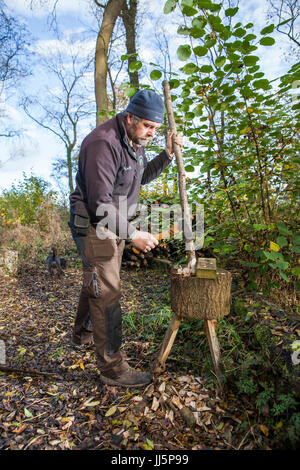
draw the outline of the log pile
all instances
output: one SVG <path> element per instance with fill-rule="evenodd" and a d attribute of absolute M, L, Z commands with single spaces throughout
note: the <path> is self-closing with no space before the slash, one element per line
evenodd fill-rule
<path fill-rule="evenodd" d="M 161 241 L 157 247 L 150 252 L 146 253 L 141 252 L 133 247 L 130 243 L 125 245 L 122 263 L 122 267 L 126 269 L 133 269 L 151 267 L 158 263 L 169 267 L 175 262 L 178 257 L 178 248 L 170 242 Z"/>

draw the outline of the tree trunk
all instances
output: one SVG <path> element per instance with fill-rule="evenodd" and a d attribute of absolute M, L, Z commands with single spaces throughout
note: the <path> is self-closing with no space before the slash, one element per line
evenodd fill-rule
<path fill-rule="evenodd" d="M 108 119 L 108 106 L 107 85 L 108 63 L 108 46 L 117 19 L 124 5 L 124 0 L 109 0 L 105 8 L 101 27 L 97 38 L 95 60 L 95 73 L 94 77 L 95 81 L 95 93 L 97 112 L 96 123 L 99 125 Z"/>
<path fill-rule="evenodd" d="M 68 173 L 68 177 L 70 193 L 72 193 L 74 190 L 73 180 L 72 161 L 72 151 L 74 146 L 71 147 L 73 148 L 67 148 L 67 159 Z"/>
<path fill-rule="evenodd" d="M 126 33 L 126 44 L 127 54 L 136 54 L 136 26 L 137 4 L 137 0 L 129 0 L 129 9 L 127 3 L 128 2 L 124 2 L 123 12 L 122 17 Z M 139 80 L 138 71 L 130 72 L 129 65 L 137 59 L 133 56 L 128 58 L 128 73 L 131 87 L 139 88 Z"/>

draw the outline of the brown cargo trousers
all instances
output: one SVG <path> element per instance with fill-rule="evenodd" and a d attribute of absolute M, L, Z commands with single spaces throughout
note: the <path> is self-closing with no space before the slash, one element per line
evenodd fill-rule
<path fill-rule="evenodd" d="M 97 358 L 97 364 L 101 373 L 108 377 L 115 377 L 129 368 L 124 351 L 120 351 L 122 339 L 122 314 L 120 304 L 121 291 L 120 284 L 120 270 L 125 241 L 119 238 L 111 239 L 99 239 L 95 228 L 91 226 L 86 237 L 75 233 L 71 215 L 70 229 L 83 265 L 83 282 L 78 304 L 73 333 L 73 339 L 78 341 L 85 335 L 91 335 L 86 326 L 90 315 L 91 319 L 93 335 Z"/>

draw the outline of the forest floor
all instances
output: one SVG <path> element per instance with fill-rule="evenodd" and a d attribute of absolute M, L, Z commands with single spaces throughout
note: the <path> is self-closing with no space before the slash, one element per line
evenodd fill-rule
<path fill-rule="evenodd" d="M 205 340 L 204 332 L 187 329 L 184 324 L 177 337 L 167 362 L 166 372 L 154 377 L 153 383 L 143 389 L 124 389 L 101 384 L 93 347 L 76 349 L 70 343 L 71 333 L 81 282 L 81 268 L 75 263 L 68 267 L 62 279 L 51 279 L 42 262 L 32 262 L 27 263 L 17 277 L 0 277 L 0 339 L 4 340 L 6 348 L 6 365 L 24 372 L 0 372 L 0 449 L 31 450 L 81 450 L 237 450 L 275 449 L 274 434 L 266 423 L 266 409 L 259 413 L 255 399 L 241 394 L 236 394 L 227 386 L 222 392 L 217 389 L 208 347 L 198 349 Z M 122 305 L 124 313 L 123 346 L 134 368 L 149 370 L 154 361 L 160 344 L 171 317 L 168 294 L 169 274 L 149 269 L 142 271 L 122 271 Z M 203 360 L 208 364 L 209 374 L 203 373 Z M 37 375 L 32 370 L 55 375 Z M 235 321 L 230 315 L 227 322 Z"/>

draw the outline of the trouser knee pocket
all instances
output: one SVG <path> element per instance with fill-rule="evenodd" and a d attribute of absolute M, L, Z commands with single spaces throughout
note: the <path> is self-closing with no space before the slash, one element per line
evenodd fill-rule
<path fill-rule="evenodd" d="M 88 296 L 96 298 L 100 297 L 101 292 L 100 287 L 100 279 L 98 273 L 98 271 L 96 267 L 91 267 L 93 268 L 84 268 L 83 273 L 83 287 L 86 292 Z"/>

